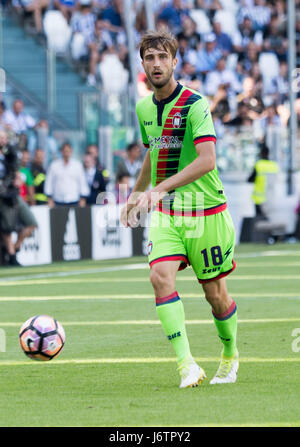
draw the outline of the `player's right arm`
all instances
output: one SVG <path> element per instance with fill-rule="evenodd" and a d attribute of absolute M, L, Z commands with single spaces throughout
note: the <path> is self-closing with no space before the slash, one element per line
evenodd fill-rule
<path fill-rule="evenodd" d="M 138 197 L 147 189 L 150 183 L 151 179 L 151 168 L 150 153 L 148 150 L 143 162 L 142 167 L 134 187 L 130 195 L 126 204 L 122 209 L 120 218 L 122 223 L 125 227 L 130 226 L 129 219 L 129 214 L 131 210 L 135 207 Z"/>

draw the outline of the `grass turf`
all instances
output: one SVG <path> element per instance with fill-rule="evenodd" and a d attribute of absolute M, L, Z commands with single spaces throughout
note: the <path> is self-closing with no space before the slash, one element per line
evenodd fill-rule
<path fill-rule="evenodd" d="M 93 261 L 65 263 L 39 267 L 0 269 L 1 300 L 1 315 L 0 326 L 6 334 L 6 352 L 0 352 L 1 397 L 0 404 L 0 426 L 196 426 L 233 425 L 300 426 L 300 405 L 299 390 L 300 368 L 300 353 L 292 350 L 292 330 L 300 326 L 299 304 L 300 296 L 300 246 L 279 244 L 272 247 L 248 245 L 238 247 L 236 259 L 238 266 L 235 272 L 228 277 L 228 287 L 238 306 L 238 316 L 241 321 L 238 331 L 238 344 L 241 360 L 237 384 L 210 386 L 209 381 L 216 371 L 221 345 L 217 338 L 209 306 L 204 300 L 201 287 L 193 278 L 192 270 L 188 269 L 178 274 L 177 288 L 184 302 L 188 333 L 193 354 L 207 373 L 208 378 L 199 388 L 179 390 L 179 379 L 171 345 L 167 341 L 157 320 L 147 269 L 123 270 L 117 266 L 146 263 L 146 258 L 97 262 Z M 67 338 L 64 349 L 58 358 L 48 363 L 35 362 L 26 358 L 18 346 L 18 329 L 23 321 L 34 314 L 51 314 L 64 324 Z M 89 271 L 72 276 L 56 277 L 57 272 Z M 115 271 L 90 273 L 91 269 L 103 269 L 107 267 L 116 267 Z M 54 276 L 36 277 L 50 273 Z M 201 323 L 192 324 L 195 319 Z"/>

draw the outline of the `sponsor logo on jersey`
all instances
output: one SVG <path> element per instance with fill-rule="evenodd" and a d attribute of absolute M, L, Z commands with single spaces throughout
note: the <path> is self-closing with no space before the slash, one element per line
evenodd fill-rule
<path fill-rule="evenodd" d="M 176 136 L 166 136 L 154 137 L 147 135 L 147 136 L 149 143 L 150 151 L 152 151 L 155 149 L 159 150 L 160 149 L 181 148 L 182 148 L 182 141 Z"/>
<path fill-rule="evenodd" d="M 172 122 L 173 128 L 180 128 L 182 122 L 182 118 L 180 112 L 177 112 L 173 117 Z"/>
<path fill-rule="evenodd" d="M 154 123 L 151 121 L 145 121 L 144 119 L 144 126 L 150 126 Z"/>

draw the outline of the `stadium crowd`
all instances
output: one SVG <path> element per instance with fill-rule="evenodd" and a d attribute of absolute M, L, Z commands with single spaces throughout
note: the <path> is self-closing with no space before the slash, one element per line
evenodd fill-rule
<path fill-rule="evenodd" d="M 217 136 L 222 137 L 227 127 L 255 129 L 261 140 L 265 138 L 267 126 L 287 126 L 289 118 L 288 93 L 287 34 L 287 3 L 283 0 L 156 0 L 152 2 L 157 30 L 166 26 L 177 36 L 179 44 L 176 78 L 182 83 L 206 94 L 209 99 Z M 128 44 L 125 26 L 124 0 L 16 0 L 2 1 L 7 8 L 33 20 L 34 32 L 49 37 L 44 26 L 46 15 L 53 12 L 60 15 L 71 30 L 71 36 L 68 48 L 73 58 L 87 65 L 87 82 L 102 89 L 105 85 L 106 72 L 112 77 L 112 70 L 104 70 L 105 65 L 113 66 L 114 75 L 118 77 L 120 69 L 128 74 L 120 88 L 126 89 L 129 76 Z M 51 182 L 55 170 L 59 171 L 60 150 L 50 131 L 48 122 L 44 119 L 37 121 L 25 112 L 23 103 L 18 97 L 7 111 L 4 95 L 0 104 L 0 129 L 6 132 L 10 138 L 17 137 L 19 146 L 22 151 L 22 167 L 27 171 L 31 165 L 32 173 L 27 175 L 27 185 L 22 194 L 30 204 L 39 203 L 43 193 L 43 203 L 50 197 L 51 207 L 54 203 L 77 202 L 81 205 L 94 199 L 87 199 L 88 193 L 83 177 L 92 189 L 92 173 L 97 171 L 99 191 L 109 186 L 112 191 L 117 184 L 132 184 L 133 172 L 140 163 L 141 148 L 127 151 L 122 166 L 116 173 L 110 173 L 110 180 L 115 180 L 113 187 L 104 168 L 99 165 L 99 158 L 92 160 L 87 150 L 81 162 L 72 159 L 72 147 L 68 144 L 62 147 L 61 155 L 68 151 L 74 169 L 81 173 L 82 182 L 76 197 L 60 194 L 54 200 Z M 138 92 L 141 97 L 150 92 L 138 55 L 138 43 L 147 26 L 144 1 L 135 0 L 135 35 L 137 47 L 138 79 Z M 297 61 L 300 57 L 300 0 L 296 0 L 297 10 Z M 42 178 L 40 174 L 45 176 L 45 190 L 34 182 Z M 136 152 L 136 160 L 126 167 L 131 152 Z M 300 99 L 299 94 L 295 105 L 300 123 Z M 61 188 L 68 189 L 67 182 L 63 182 Z M 123 200 L 122 194 L 117 194 L 117 201 Z M 38 145 L 42 139 L 43 146 Z"/>

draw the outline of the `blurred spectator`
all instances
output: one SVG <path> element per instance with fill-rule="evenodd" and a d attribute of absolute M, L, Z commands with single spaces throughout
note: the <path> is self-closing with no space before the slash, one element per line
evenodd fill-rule
<path fill-rule="evenodd" d="M 130 176 L 124 172 L 120 172 L 116 177 L 115 193 L 116 197 L 116 202 L 117 204 L 121 204 L 126 203 L 127 200 L 130 192 Z"/>
<path fill-rule="evenodd" d="M 97 145 L 95 144 L 91 144 L 86 147 L 86 154 L 92 155 L 95 161 L 95 163 L 97 170 L 100 170 L 102 175 L 104 179 L 106 184 L 110 181 L 110 174 L 108 170 L 103 166 L 101 164 L 99 160 L 99 149 Z"/>
<path fill-rule="evenodd" d="M 222 27 L 221 23 L 218 19 L 214 19 L 213 24 L 213 32 L 215 33 L 216 37 L 216 46 L 222 51 L 223 55 L 228 55 L 232 50 L 233 46 L 231 38 L 227 33 L 222 32 Z"/>
<path fill-rule="evenodd" d="M 97 66 L 102 59 L 103 55 L 107 52 L 111 53 L 115 51 L 112 40 L 108 31 L 104 30 L 103 21 L 98 19 L 95 24 L 94 31 L 93 35 L 86 41 L 89 51 L 89 72 L 87 80 L 89 85 L 96 85 L 96 74 Z"/>
<path fill-rule="evenodd" d="M 5 103 L 2 101 L 0 101 L 0 130 L 6 131 L 9 130 L 10 126 L 10 125 L 6 123 L 5 118 L 5 109 L 6 111 Z"/>
<path fill-rule="evenodd" d="M 39 148 L 35 150 L 33 161 L 31 165 L 31 173 L 32 173 L 35 192 L 34 196 L 36 205 L 46 205 L 48 202 L 48 198 L 44 191 L 46 176 L 46 171 L 44 168 L 45 157 L 45 153 L 43 149 Z"/>
<path fill-rule="evenodd" d="M 113 39 L 114 43 L 117 43 L 117 40 L 120 33 L 124 33 L 124 20 L 123 22 L 124 9 L 123 0 L 112 0 L 111 5 L 104 9 L 101 14 L 100 17 L 104 22 L 106 29 L 110 32 Z"/>
<path fill-rule="evenodd" d="M 198 50 L 199 49 L 199 45 L 201 41 L 201 37 L 199 33 L 197 31 L 197 25 L 195 21 L 189 16 L 185 15 L 182 20 L 182 29 L 177 35 L 177 39 L 179 40 L 184 37 L 188 40 L 189 49 L 190 48 L 194 50 Z"/>
<path fill-rule="evenodd" d="M 90 42 L 94 33 L 95 16 L 92 12 L 92 5 L 91 0 L 79 0 L 79 11 L 76 11 L 72 16 L 70 23 L 73 33 L 71 46 L 72 50 L 72 55 L 74 59 L 80 59 L 88 56 L 88 42 Z"/>
<path fill-rule="evenodd" d="M 241 84 L 238 80 L 233 70 L 227 69 L 226 66 L 226 57 L 221 57 L 217 62 L 216 69 L 207 74 L 205 84 L 204 86 L 205 92 L 208 96 L 214 96 L 217 92 L 219 86 L 223 85 L 227 92 L 229 96 L 235 95 L 241 91 Z"/>
<path fill-rule="evenodd" d="M 127 146 L 126 150 L 126 154 L 125 158 L 120 161 L 117 167 L 116 173 L 116 177 L 119 178 L 123 175 L 129 177 L 129 188 L 131 189 L 134 185 L 140 171 L 142 165 L 141 156 L 141 148 L 138 142 L 133 142 Z"/>
<path fill-rule="evenodd" d="M 84 157 L 83 162 L 85 173 L 85 175 L 90 191 L 89 195 L 87 196 L 86 203 L 91 205 L 98 203 L 97 198 L 99 194 L 106 191 L 106 183 L 102 174 L 102 171 L 96 167 L 96 161 L 94 157 L 90 154 L 85 153 Z"/>
<path fill-rule="evenodd" d="M 269 149 L 264 143 L 261 148 L 259 160 L 255 164 L 252 174 L 248 177 L 248 182 L 254 183 L 254 188 L 252 196 L 252 200 L 254 201 L 256 210 L 256 216 L 264 217 L 264 214 L 262 210 L 262 206 L 266 201 L 267 174 L 274 174 L 279 172 L 279 168 L 278 164 L 274 161 L 269 160 Z"/>
<path fill-rule="evenodd" d="M 197 91 L 200 91 L 202 87 L 202 83 L 197 74 L 196 70 L 196 66 L 187 61 L 183 61 L 179 77 L 179 81 L 184 85 Z"/>
<path fill-rule="evenodd" d="M 224 85 L 220 85 L 217 91 L 214 95 L 211 102 L 210 106 L 210 110 L 214 119 L 220 120 L 221 122 L 228 121 L 230 118 L 230 109 L 228 99 L 227 90 Z"/>
<path fill-rule="evenodd" d="M 280 62 L 279 74 L 272 79 L 271 85 L 272 89 L 270 93 L 274 94 L 274 99 L 276 100 L 278 104 L 283 104 L 288 98 L 289 91 L 288 70 L 288 66 L 287 62 L 283 61 Z"/>
<path fill-rule="evenodd" d="M 171 30 L 176 34 L 176 33 L 180 32 L 184 17 L 189 14 L 189 9 L 186 8 L 182 0 L 172 0 L 163 10 L 159 15 L 159 19 L 166 21 Z"/>
<path fill-rule="evenodd" d="M 61 146 L 62 159 L 53 160 L 47 172 L 45 186 L 45 192 L 48 197 L 48 203 L 51 208 L 55 206 L 77 206 L 84 207 L 86 204 L 86 198 L 89 194 L 89 189 L 82 164 L 78 161 L 72 158 L 72 148 L 70 144 L 66 142 Z"/>
<path fill-rule="evenodd" d="M 178 60 L 176 68 L 176 73 L 180 72 L 182 68 L 182 63 L 186 61 L 193 65 L 197 64 L 197 52 L 191 48 L 189 47 L 189 43 L 187 38 L 183 36 L 181 37 L 180 37 L 178 41 L 178 45 L 177 58 Z"/>
<path fill-rule="evenodd" d="M 30 152 L 32 158 L 36 149 L 40 148 L 44 150 L 44 167 L 46 168 L 53 160 L 57 158 L 58 150 L 58 145 L 54 137 L 50 134 L 50 130 L 48 120 L 42 119 L 35 125 L 35 132 L 30 134 L 28 142 L 28 149 Z"/>
<path fill-rule="evenodd" d="M 222 9 L 222 5 L 220 1 L 218 0 L 195 0 L 195 8 L 197 9 L 201 9 L 205 10 L 210 19 L 213 19 L 214 15 L 215 15 L 216 11 Z"/>
<path fill-rule="evenodd" d="M 263 35 L 262 31 L 256 30 L 253 27 L 253 22 L 249 16 L 245 16 L 242 23 L 239 25 L 238 30 L 234 33 L 233 38 L 233 43 L 234 51 L 238 53 L 244 52 L 250 42 L 254 43 L 258 49 L 262 49 L 261 48 L 263 41 Z"/>
<path fill-rule="evenodd" d="M 263 51 L 269 52 L 274 52 L 281 61 L 287 61 L 288 43 L 286 29 L 284 33 L 280 31 L 280 24 L 278 14 L 273 14 L 271 20 L 268 26 L 265 30 L 263 34 Z"/>
<path fill-rule="evenodd" d="M 71 20 L 72 15 L 76 9 L 76 0 L 53 0 L 54 7 L 58 10 L 60 11 L 67 21 L 69 24 L 70 18 Z"/>
<path fill-rule="evenodd" d="M 35 31 L 40 34 L 43 34 L 43 29 L 42 22 L 43 14 L 47 9 L 49 4 L 49 0 L 13 0 L 12 3 L 13 7 L 19 12 L 24 11 L 28 15 L 32 15 L 34 22 L 35 27 Z"/>
<path fill-rule="evenodd" d="M 217 61 L 223 55 L 220 49 L 216 47 L 216 35 L 213 33 L 209 33 L 204 36 L 205 47 L 199 50 L 197 54 L 197 71 L 200 73 L 205 74 L 210 71 L 215 69 Z"/>
<path fill-rule="evenodd" d="M 259 54 L 259 50 L 257 46 L 256 46 L 254 42 L 249 42 L 246 48 L 245 47 L 245 51 L 239 54 L 238 61 L 241 63 L 244 74 L 247 75 L 251 69 L 253 65 L 253 64 L 258 63 Z"/>
<path fill-rule="evenodd" d="M 248 104 L 247 104 L 242 101 L 238 104 L 236 116 L 229 119 L 224 118 L 223 121 L 224 125 L 230 126 L 241 127 L 251 126 L 252 124 L 253 119 L 249 116 L 249 108 Z"/>
<path fill-rule="evenodd" d="M 23 150 L 20 162 L 20 169 L 19 169 L 21 176 L 21 184 L 19 189 L 20 195 L 23 199 L 26 202 L 30 205 L 35 205 L 35 199 L 34 182 L 33 177 L 31 171 L 29 167 L 30 161 L 30 154 L 28 150 Z"/>
<path fill-rule="evenodd" d="M 267 5 L 265 0 L 254 0 L 254 4 L 250 6 L 245 6 L 240 9 L 239 18 L 238 20 L 240 24 L 246 17 L 250 17 L 251 21 L 253 22 L 254 30 L 259 30 L 263 31 L 269 23 L 271 15 L 271 8 Z"/>
<path fill-rule="evenodd" d="M 36 123 L 35 119 L 28 114 L 23 112 L 24 106 L 23 101 L 17 98 L 13 103 L 12 110 L 6 110 L 4 113 L 3 120 L 5 124 L 9 125 L 14 133 L 18 135 L 24 133 L 28 130 L 35 127 Z"/>
<path fill-rule="evenodd" d="M 281 124 L 280 117 L 277 111 L 276 105 L 274 104 L 269 104 L 271 105 L 267 106 L 263 112 L 260 117 L 259 124 L 264 133 L 266 132 L 268 126 L 280 126 Z"/>
<path fill-rule="evenodd" d="M 259 118 L 260 114 L 264 111 L 264 105 L 262 99 L 262 93 L 260 89 L 260 86 L 256 85 L 254 79 L 249 76 L 244 79 L 243 84 L 243 90 L 237 97 L 237 101 L 242 103 L 248 106 L 248 110 L 249 116 L 252 120 Z"/>

